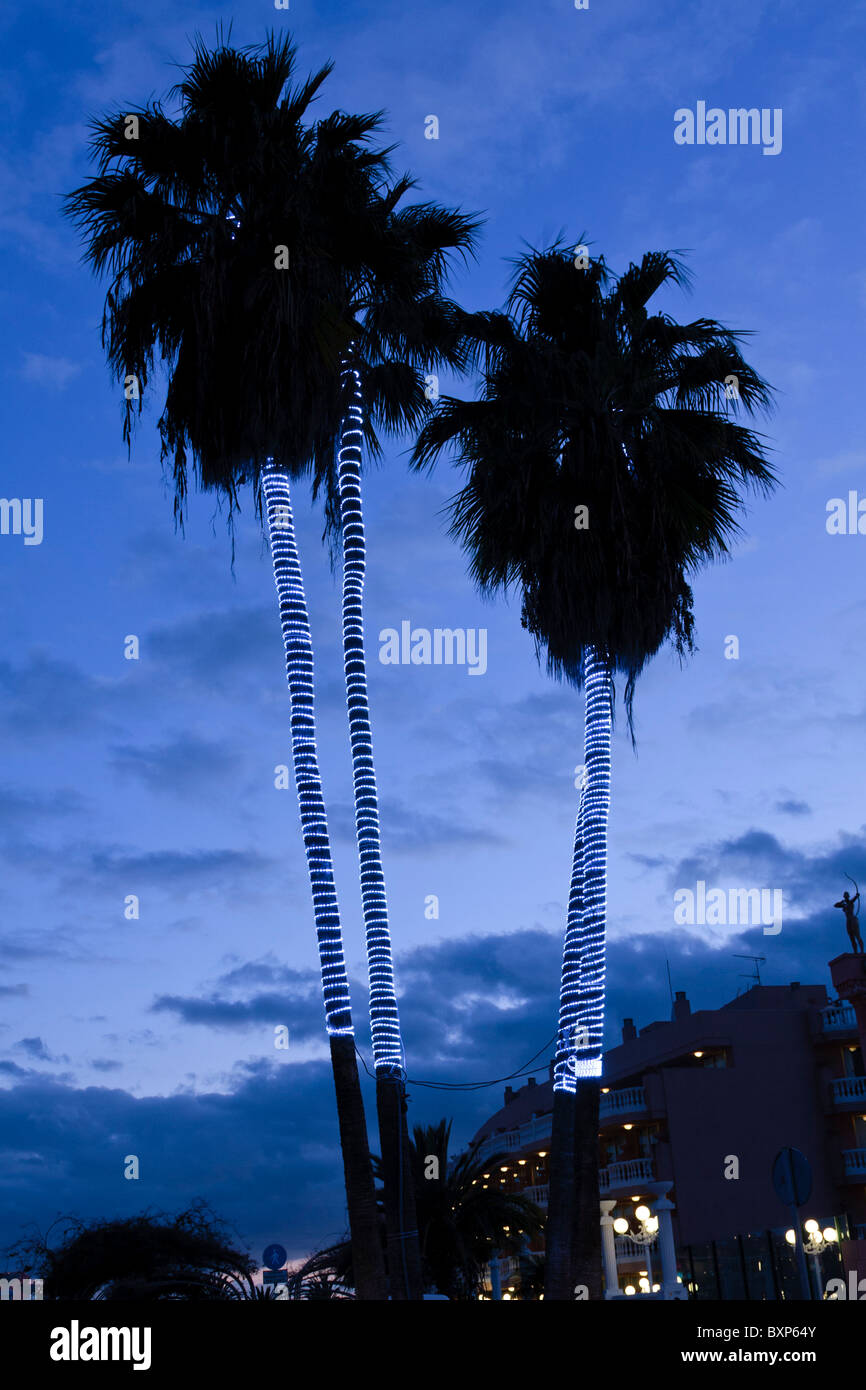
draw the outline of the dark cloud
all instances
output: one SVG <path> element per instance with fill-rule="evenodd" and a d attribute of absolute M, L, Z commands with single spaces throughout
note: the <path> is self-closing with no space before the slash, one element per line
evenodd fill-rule
<path fill-rule="evenodd" d="M 287 1066 L 260 1065 L 243 1070 L 229 1092 L 136 1099 L 122 1089 L 77 1088 L 44 1078 L 23 1078 L 13 1089 L 0 1091 L 0 1167 L 5 1177 L 0 1195 L 0 1245 L 7 1246 L 35 1222 L 45 1229 L 59 1214 L 77 1214 L 84 1219 L 127 1215 L 149 1208 L 175 1210 L 202 1196 L 234 1227 L 256 1255 L 266 1242 L 281 1240 L 294 1258 L 341 1237 L 347 1228 L 337 1125 L 329 1063 L 307 1063 Z M 124 1180 L 124 1158 L 135 1153 L 140 1161 L 140 1180 Z M 368 1108 L 375 1110 L 368 1090 Z"/>
<path fill-rule="evenodd" d="M 138 780 L 151 791 L 166 792 L 183 797 L 197 794 L 209 788 L 218 789 L 229 795 L 232 782 L 225 779 L 240 766 L 240 757 L 222 742 L 203 739 L 194 734 L 179 734 L 164 743 L 143 748 L 128 744 L 112 747 L 110 762 L 119 773 Z"/>
<path fill-rule="evenodd" d="M 300 1037 L 304 1040 L 321 1037 L 323 1010 L 322 1000 L 302 1000 L 282 994 L 260 994 L 247 1001 L 232 1001 L 216 996 L 203 999 L 168 995 L 159 996 L 151 1006 L 152 1012 L 173 1012 L 183 1022 L 222 1029 L 246 1029 L 263 1024 L 269 1026 L 283 1025 L 289 1028 L 289 1039 Z"/>
<path fill-rule="evenodd" d="M 52 1059 L 42 1039 L 38 1037 L 23 1038 L 14 1044 L 14 1047 L 24 1052 L 29 1056 L 37 1060 L 50 1061 Z"/>
<path fill-rule="evenodd" d="M 35 650 L 21 665 L 13 666 L 9 661 L 0 661 L 0 726 L 15 737 L 25 739 L 36 738 L 41 746 L 46 740 L 77 735 L 105 723 L 116 716 L 130 714 L 130 700 L 135 698 L 134 684 L 125 679 L 107 680 L 94 677 L 72 664 Z"/>
<path fill-rule="evenodd" d="M 148 652 L 161 667 L 169 669 L 175 689 L 206 687 L 208 693 L 224 693 L 231 683 L 260 678 L 263 673 L 275 681 L 280 675 L 281 652 L 279 616 L 275 599 L 273 604 L 242 607 L 201 613 L 151 630 L 147 638 Z"/>
<path fill-rule="evenodd" d="M 10 986 L 4 986 L 0 985 L 0 997 L 28 996 L 29 992 L 29 987 L 25 982 Z"/>
<path fill-rule="evenodd" d="M 495 832 L 465 823 L 458 816 L 414 809 L 408 803 L 385 799 L 380 805 L 380 818 L 382 841 L 386 853 L 407 854 L 452 846 L 483 848 L 498 847 L 508 843 L 506 839 Z M 335 803 L 328 806 L 329 826 L 334 840 L 355 843 L 355 818 L 354 807 L 345 803 Z"/>
<path fill-rule="evenodd" d="M 227 881 L 233 884 L 269 869 L 274 861 L 254 850 L 202 850 L 185 852 L 164 850 L 138 854 L 125 853 L 119 850 L 103 850 L 90 855 L 90 876 L 102 882 L 120 886 L 145 885 L 169 889 L 176 895 Z"/>
<path fill-rule="evenodd" d="M 40 1036 L 22 1038 L 11 1046 L 22 1052 L 27 1056 L 36 1061 L 58 1064 L 68 1064 L 70 1059 L 66 1054 L 55 1055 L 50 1052 Z"/>
<path fill-rule="evenodd" d="M 812 808 L 804 801 L 791 798 L 782 800 L 776 802 L 775 809 L 780 813 L 793 816 L 800 816 L 812 814 Z"/>
<path fill-rule="evenodd" d="M 680 861 L 670 872 L 669 883 L 672 891 L 693 886 L 697 880 L 703 880 L 709 885 L 777 888 L 783 892 L 786 908 L 800 914 L 814 912 L 822 903 L 833 902 L 847 873 L 866 882 L 866 835 L 840 834 L 835 846 L 811 852 L 786 846 L 774 834 L 752 827 L 740 835 L 708 844 Z"/>
<path fill-rule="evenodd" d="M 46 818 L 52 819 L 81 814 L 86 804 L 83 797 L 77 791 L 67 788 L 53 788 L 49 794 L 19 789 L 8 785 L 0 788 L 0 825 L 15 829 L 21 826 L 39 822 Z"/>
<path fill-rule="evenodd" d="M 105 1059 L 100 1058 L 96 1059 L 92 1059 L 89 1064 L 92 1068 L 102 1072 L 107 1072 L 122 1069 L 122 1063 L 113 1059 Z"/>
<path fill-rule="evenodd" d="M 60 1211 L 92 1216 L 130 1213 L 149 1205 L 176 1210 L 197 1195 L 207 1198 L 254 1246 L 280 1239 L 295 1257 L 340 1235 L 346 1223 L 330 1068 L 327 1063 L 273 1062 L 263 1045 L 261 1055 L 238 1060 L 223 1093 L 198 1093 L 193 1075 L 171 1096 L 136 1099 L 123 1090 L 73 1087 L 5 1061 L 0 1070 L 15 1086 L 0 1093 L 0 1245 L 20 1235 L 24 1222 L 47 1223 Z M 454 1146 L 462 1145 L 502 1103 L 503 1087 L 513 1071 L 545 1077 L 557 1020 L 562 933 L 531 928 L 427 943 L 397 957 L 396 969 L 409 1072 L 410 1124 L 433 1123 L 443 1116 L 454 1119 Z M 639 1028 L 670 1017 L 668 965 L 673 988 L 686 990 L 693 1008 L 718 1008 L 748 986 L 749 963 L 737 954 L 764 955 L 764 983 L 829 983 L 825 962 L 835 951 L 832 911 L 786 924 L 780 936 L 766 939 L 758 928 L 742 930 L 722 943 L 686 930 L 610 940 L 607 955 L 607 1046 L 617 1045 L 624 1017 L 632 1017 Z M 208 995 L 198 998 L 163 995 L 153 1007 L 192 1023 L 231 1030 L 287 1023 L 292 1037 L 325 1038 L 317 972 L 292 970 L 269 958 L 232 964 Z M 352 982 L 359 1047 L 370 1066 L 364 989 Z M 140 1156 L 142 1179 L 134 1183 L 122 1179 L 123 1157 L 130 1152 Z M 372 1147 L 378 1152 L 370 1078 L 363 1074 Z M 475 1093 L 439 1090 L 456 1082 L 488 1083 Z M 47 1050 L 39 1039 L 25 1039 L 31 1053 Z M 112 1069 L 112 1059 L 97 1059 L 90 1064 L 103 1071 Z M 745 843 L 767 852 L 761 836 Z"/>

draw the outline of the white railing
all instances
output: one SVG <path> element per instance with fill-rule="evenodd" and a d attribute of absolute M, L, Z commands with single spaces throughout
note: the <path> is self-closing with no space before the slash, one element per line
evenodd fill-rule
<path fill-rule="evenodd" d="M 624 1186 L 634 1186 L 639 1183 L 654 1181 L 653 1166 L 651 1159 L 642 1158 L 616 1163 L 601 1169 L 599 1173 L 599 1185 L 601 1191 L 607 1191 L 613 1188 Z"/>
<path fill-rule="evenodd" d="M 612 1090 L 600 1096 L 600 1118 L 606 1118 L 614 1114 L 638 1111 L 646 1109 L 646 1101 L 644 1088 L 639 1086 L 616 1090 Z"/>
<path fill-rule="evenodd" d="M 507 1154 L 533 1144 L 549 1142 L 552 1131 L 552 1113 L 544 1116 L 537 1117 L 512 1130 L 491 1136 L 484 1140 L 478 1151 L 478 1157 L 482 1160 L 499 1153 Z"/>
<path fill-rule="evenodd" d="M 823 1031 L 832 1031 L 851 1030 L 856 1028 L 856 1015 L 853 1007 L 847 1004 L 829 1006 L 821 1011 Z"/>
<path fill-rule="evenodd" d="M 846 1175 L 858 1176 L 863 1175 L 866 1177 L 866 1148 L 860 1148 L 856 1149 L 843 1151 L 843 1156 Z"/>
<path fill-rule="evenodd" d="M 849 1102 L 861 1103 L 866 1102 L 866 1076 L 862 1077 L 852 1076 L 833 1080 L 830 1084 L 831 1098 L 834 1104 Z"/>
<path fill-rule="evenodd" d="M 526 1197 L 540 1207 L 546 1207 L 548 1203 L 548 1197 L 549 1189 L 547 1185 L 533 1185 L 522 1189 L 520 1194 Z"/>
<path fill-rule="evenodd" d="M 646 1258 L 647 1249 L 653 1256 L 659 1247 L 656 1239 L 647 1245 L 633 1240 L 627 1236 L 615 1236 L 615 1243 L 616 1253 L 619 1258 Z"/>

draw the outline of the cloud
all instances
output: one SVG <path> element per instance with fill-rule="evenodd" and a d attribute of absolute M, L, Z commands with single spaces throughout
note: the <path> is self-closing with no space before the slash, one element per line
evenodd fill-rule
<path fill-rule="evenodd" d="M 258 875 L 271 868 L 274 861 L 254 850 L 224 850 L 177 851 L 163 850 L 134 854 L 116 850 L 94 851 L 90 857 L 90 876 L 109 884 L 125 885 L 134 884 L 150 885 L 182 895 L 202 887 L 212 887 L 227 883 L 237 885 L 241 879 Z"/>
<path fill-rule="evenodd" d="M 49 794 L 23 790 L 7 785 L 0 788 L 0 824 L 16 828 L 25 824 L 36 823 L 43 819 L 80 815 L 86 806 L 84 798 L 75 790 L 67 788 L 53 788 Z"/>
<path fill-rule="evenodd" d="M 28 996 L 29 992 L 29 986 L 25 983 L 21 983 L 11 986 L 0 986 L 0 997 Z"/>
<path fill-rule="evenodd" d="M 270 957 L 257 961 L 247 962 L 225 973 L 217 980 L 215 989 L 205 996 L 160 995 L 151 1006 L 151 1012 L 172 1012 L 183 1022 L 230 1030 L 244 1030 L 266 1026 L 283 1025 L 289 1027 L 289 1039 L 321 1039 L 323 1024 L 323 1008 L 319 972 L 311 970 L 300 971 L 282 965 Z M 264 985 L 270 988 L 249 994 L 249 990 Z M 240 994 L 245 998 L 231 998 Z"/>
<path fill-rule="evenodd" d="M 127 744 L 114 746 L 111 751 L 111 763 L 119 773 L 140 781 L 149 790 L 159 792 L 167 791 L 182 797 L 196 795 L 209 788 L 226 789 L 226 777 L 238 768 L 241 758 L 224 743 L 205 739 L 191 733 L 178 735 L 161 744 L 142 747 Z"/>
<path fill-rule="evenodd" d="M 256 1252 L 267 1242 L 280 1238 L 295 1258 L 345 1235 L 345 1204 L 336 1113 L 329 1063 L 306 1062 L 291 1067 L 249 1066 L 236 1077 L 232 1092 L 134 1098 L 125 1090 L 91 1086 L 80 1089 L 0 1062 L 0 1069 L 20 1083 L 0 1092 L 0 1168 L 5 1176 L 0 1195 L 0 1244 L 7 1247 L 35 1222 L 45 1229 L 60 1212 L 89 1218 L 130 1215 L 146 1208 L 176 1210 L 203 1196 Z M 140 1182 L 123 1182 L 124 1156 L 133 1152 L 140 1158 Z"/>
<path fill-rule="evenodd" d="M 776 802 L 775 809 L 780 813 L 793 816 L 811 815 L 812 810 L 808 803 L 804 801 L 792 798 L 788 798 Z"/>
<path fill-rule="evenodd" d="M 34 1037 L 20 1039 L 14 1046 L 24 1052 L 29 1056 L 37 1060 L 51 1061 L 52 1059 L 40 1037 Z"/>
<path fill-rule="evenodd" d="M 65 1055 L 55 1056 L 49 1052 L 41 1037 L 35 1036 L 21 1039 L 12 1046 L 23 1052 L 33 1060 L 54 1063 L 69 1063 L 69 1057 Z"/>
<path fill-rule="evenodd" d="M 35 651 L 17 667 L 6 661 L 0 661 L 0 725 L 18 738 L 37 737 L 41 746 L 48 738 L 63 737 L 96 727 L 111 713 L 129 713 L 130 684 L 119 680 L 111 681 L 91 676 L 72 663 L 57 659 L 40 651 Z"/>
<path fill-rule="evenodd" d="M 22 379 L 58 390 L 63 390 L 82 370 L 83 364 L 74 362 L 66 358 L 25 352 L 23 365 L 20 372 Z"/>
<path fill-rule="evenodd" d="M 383 845 L 387 853 L 408 854 L 452 846 L 497 847 L 509 843 L 505 838 L 493 831 L 471 826 L 460 820 L 456 814 L 438 814 L 431 811 L 418 810 L 399 800 L 386 798 L 380 804 L 380 820 Z M 345 803 L 332 803 L 328 809 L 329 825 L 333 838 L 352 843 L 356 840 L 354 807 Z"/>

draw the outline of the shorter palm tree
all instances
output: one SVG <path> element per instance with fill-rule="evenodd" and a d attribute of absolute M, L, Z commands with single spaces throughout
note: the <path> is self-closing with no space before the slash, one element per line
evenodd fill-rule
<path fill-rule="evenodd" d="M 522 1194 L 502 1190 L 502 1185 L 485 1183 L 485 1175 L 501 1162 L 499 1157 L 479 1159 L 476 1145 L 449 1159 L 449 1145 L 452 1123 L 443 1119 L 435 1126 L 415 1126 L 411 1146 L 422 1257 L 428 1280 L 452 1300 L 476 1299 L 483 1285 L 484 1271 L 494 1254 L 518 1255 L 527 1243 L 543 1231 L 544 1219 L 541 1210 Z"/>
<path fill-rule="evenodd" d="M 520 1255 L 544 1230 L 544 1217 L 539 1207 L 521 1194 L 503 1191 L 501 1184 L 486 1183 L 485 1176 L 502 1161 L 499 1155 L 480 1160 L 475 1146 L 450 1158 L 449 1145 L 452 1121 L 443 1119 L 433 1126 L 415 1126 L 409 1154 L 426 1291 L 440 1291 L 454 1301 L 476 1300 L 483 1286 L 485 1269 L 495 1255 Z M 325 1276 L 343 1290 L 354 1287 L 351 1244 L 346 1240 L 312 1255 L 295 1277 Z M 386 1241 L 383 1193 L 380 1189 L 380 1224 L 383 1249 Z M 373 1156 L 373 1169 L 381 1183 L 384 1171 L 380 1158 Z"/>

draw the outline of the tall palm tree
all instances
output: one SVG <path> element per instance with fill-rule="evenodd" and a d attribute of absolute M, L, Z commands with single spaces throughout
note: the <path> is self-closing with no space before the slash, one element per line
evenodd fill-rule
<path fill-rule="evenodd" d="M 366 558 L 361 469 L 364 434 L 373 453 L 378 451 L 376 436 L 364 428 L 372 413 L 391 434 L 408 429 L 417 432 L 429 410 L 429 384 L 440 370 L 465 368 L 461 311 L 441 294 L 442 282 L 451 255 L 470 256 L 478 224 L 458 211 L 430 204 L 396 207 L 411 184 L 407 178 L 399 180 L 381 201 L 382 231 L 377 240 L 373 281 L 360 309 L 361 330 L 343 364 L 341 376 L 348 399 L 339 445 L 336 502 L 332 478 L 326 478 L 328 531 L 343 543 L 343 648 L 353 772 L 356 830 L 369 973 L 370 1015 L 388 1233 L 388 1262 L 393 1296 L 421 1297 L 422 1276 L 406 1114 L 405 1066 L 392 956 L 366 668 L 363 612 Z"/>
<path fill-rule="evenodd" d="M 87 256 L 96 271 L 111 275 L 102 332 L 112 367 L 126 386 L 126 440 L 156 358 L 163 358 L 169 378 L 160 427 L 163 458 L 173 471 L 176 517 L 183 524 L 189 456 L 199 484 L 226 497 L 230 523 L 242 484 L 251 482 L 269 531 L 287 662 L 295 775 L 314 906 L 353 1236 L 364 1230 L 370 1276 L 358 1260 L 361 1296 L 382 1296 L 381 1261 L 375 1239 L 375 1206 L 355 1053 L 349 991 L 316 748 L 312 645 L 291 507 L 290 480 L 309 470 L 327 493 L 328 525 L 353 530 L 345 571 L 344 616 L 359 846 L 371 977 L 371 1007 L 383 1152 L 399 1154 L 402 1081 L 382 1090 L 377 1079 L 394 1069 L 393 1049 L 402 1052 L 393 986 L 389 996 L 390 944 L 371 848 L 376 807 L 371 802 L 372 748 L 364 728 L 365 682 L 357 676 L 363 528 L 353 476 L 358 415 L 356 362 L 364 367 L 363 433 L 377 451 L 376 422 L 390 430 L 417 425 L 424 396 L 419 370 L 430 360 L 458 362 L 451 324 L 457 311 L 438 292 L 449 248 L 468 249 L 475 226 L 459 214 L 428 206 L 395 210 L 412 181 L 387 186 L 388 152 L 368 145 L 382 118 L 339 113 L 307 126 L 303 120 L 331 65 L 291 90 L 295 51 L 287 37 L 253 50 L 196 47 L 195 60 L 176 89 L 181 119 L 172 121 L 158 104 L 96 123 L 94 144 L 101 175 L 69 197 L 67 209 L 87 234 Z M 414 1219 L 390 1196 L 391 1223 L 410 1285 Z M 390 1164 L 389 1187 L 399 1187 L 402 1164 Z M 342 442 L 339 483 L 333 460 L 339 438 Z"/>
<path fill-rule="evenodd" d="M 446 446 L 454 445 L 469 475 L 452 508 L 453 531 L 470 556 L 470 572 L 485 594 L 517 586 L 522 597 L 522 618 L 551 674 L 585 690 L 585 782 L 576 827 L 561 982 L 548 1211 L 546 1298 L 571 1299 L 575 1278 L 600 1295 L 597 1146 L 598 1098 L 603 1053 L 606 855 L 614 676 L 622 674 L 630 728 L 635 681 L 649 659 L 668 641 L 682 657 L 693 647 L 694 614 L 689 578 L 701 565 L 728 553 L 745 487 L 769 491 L 775 481 L 759 436 L 731 416 L 740 405 L 748 415 L 771 407 L 770 389 L 740 355 L 741 335 L 705 318 L 684 325 L 646 306 L 662 286 L 689 284 L 683 264 L 671 253 L 648 253 L 618 278 L 596 257 L 582 270 L 560 246 L 520 257 L 505 313 L 474 315 L 475 350 L 484 372 L 479 400 L 443 399 L 419 437 L 413 457 L 417 466 L 429 466 Z"/>
<path fill-rule="evenodd" d="M 93 144 L 100 174 L 67 199 L 67 211 L 84 230 L 87 261 L 109 280 L 102 334 L 110 364 L 126 388 L 125 437 L 130 441 L 136 399 L 140 410 L 155 360 L 162 359 L 168 379 L 160 426 L 163 458 L 174 476 L 176 516 L 182 525 L 190 459 L 199 484 L 225 497 L 231 519 L 241 484 L 249 479 L 268 521 L 287 663 L 296 785 L 313 900 L 359 1294 L 368 1299 L 385 1297 L 385 1280 L 327 826 L 316 757 L 312 649 L 291 513 L 289 479 L 311 468 L 320 475 L 330 467 L 342 406 L 339 365 L 355 327 L 350 308 L 350 280 L 365 273 L 353 231 L 376 200 L 376 181 L 386 173 L 385 153 L 367 147 L 380 118 L 335 113 L 311 126 L 303 124 L 308 107 L 331 69 L 329 64 L 292 91 L 295 51 L 289 40 L 269 40 L 262 50 L 241 52 L 222 46 L 210 53 L 200 42 L 179 86 L 180 118 L 173 121 L 157 103 L 137 112 L 110 114 L 95 124 Z"/>

